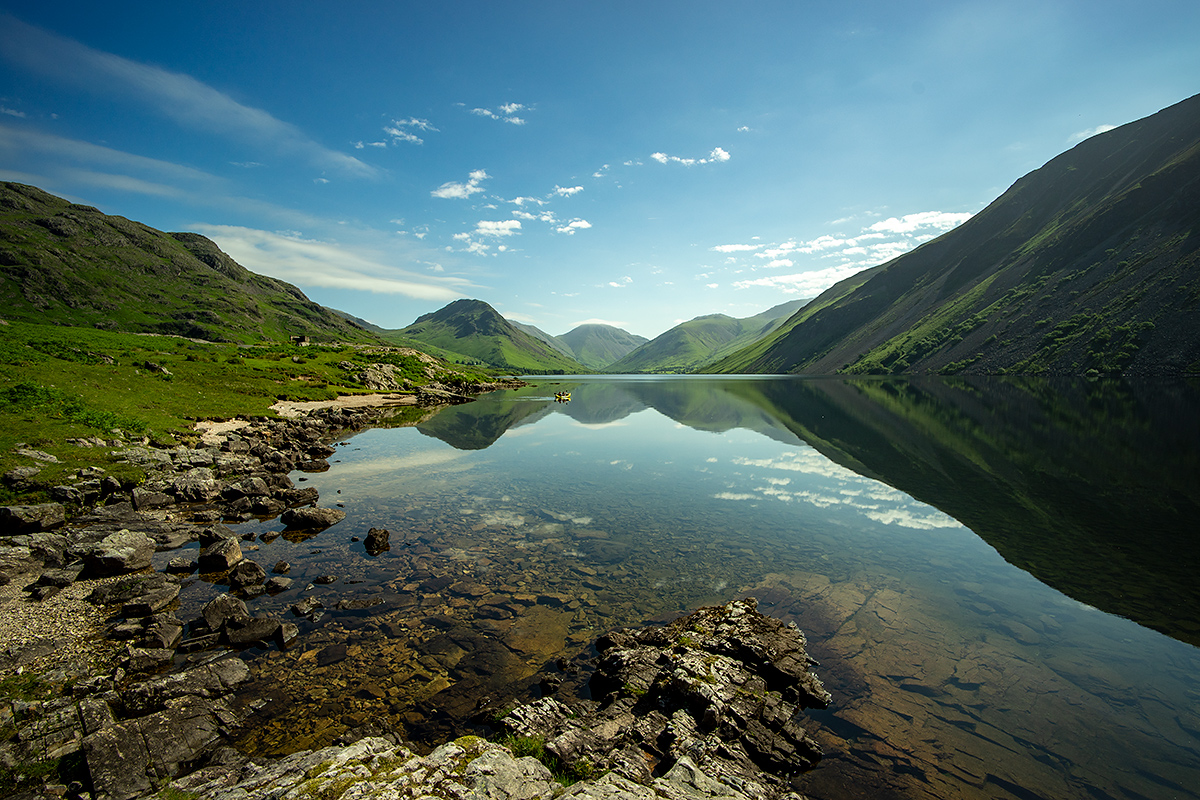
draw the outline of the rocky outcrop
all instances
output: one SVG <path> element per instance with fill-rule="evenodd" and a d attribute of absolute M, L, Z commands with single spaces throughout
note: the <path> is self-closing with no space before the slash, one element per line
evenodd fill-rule
<path fill-rule="evenodd" d="M 799 718 L 802 708 L 825 708 L 832 698 L 810 670 L 816 663 L 807 656 L 805 636 L 796 627 L 761 614 L 753 597 L 720 607 L 702 609 L 667 626 L 609 633 L 596 643 L 602 655 L 589 685 L 594 700 L 568 704 L 550 696 L 515 710 L 504 719 L 505 726 L 517 736 L 544 738 L 546 751 L 563 764 L 610 770 L 638 784 L 649 784 L 654 777 L 686 761 L 711 778 L 763 800 L 790 796 L 787 778 L 815 767 L 821 755 L 818 745 L 806 733 Z"/>
<path fill-rule="evenodd" d="M 24 534 L 48 531 L 61 526 L 65 521 L 65 509 L 60 503 L 42 503 L 44 504 L 10 506 L 0 507 L 0 535 Z"/>
<path fill-rule="evenodd" d="M 390 738 L 368 737 L 348 745 L 298 753 L 278 761 L 260 765 L 246 759 L 232 759 L 225 763 L 209 766 L 171 783 L 171 789 L 199 798 L 238 798 L 242 800 L 272 800 L 279 797 L 377 798 L 470 798 L 474 800 L 550 800 L 557 797 L 578 800 L 757 800 L 756 796 L 738 791 L 705 775 L 686 756 L 662 776 L 642 785 L 614 773 L 579 782 L 565 790 L 548 768 L 531 756 L 516 758 L 508 748 L 470 735 L 445 744 L 423 758 Z"/>

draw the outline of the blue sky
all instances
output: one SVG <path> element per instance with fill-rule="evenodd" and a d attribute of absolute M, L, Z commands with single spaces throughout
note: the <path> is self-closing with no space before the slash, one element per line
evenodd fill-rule
<path fill-rule="evenodd" d="M 313 299 L 388 327 L 401 327 L 461 296 L 486 300 L 506 316 L 559 335 L 584 322 L 608 322 L 649 338 L 695 315 L 721 312 L 742 317 L 821 290 L 858 270 L 886 260 L 963 222 L 1023 175 L 1097 131 L 1129 122 L 1200 92 L 1200 2 L 704 2 L 172 2 L 0 2 L 0 179 L 24 182 L 163 230 L 199 230 L 250 269 L 296 283 Z"/>

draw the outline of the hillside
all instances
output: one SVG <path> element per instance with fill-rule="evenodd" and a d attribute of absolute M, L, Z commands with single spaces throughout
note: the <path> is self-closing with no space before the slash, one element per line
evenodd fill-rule
<path fill-rule="evenodd" d="M 1200 122 L 1200 94 L 1146 118 L 1090 138 L 1016 182 L 1007 192 L 962 226 L 902 256 L 832 287 L 767 339 L 705 368 L 712 372 L 896 373 L 1175 374 L 1200 370 Z"/>
<path fill-rule="evenodd" d="M 173 334 L 214 341 L 249 342 L 286 340 L 293 335 L 306 335 L 315 340 L 377 342 L 376 336 L 308 299 L 296 286 L 250 272 L 230 258 L 210 240 L 195 233 L 165 233 L 118 216 L 109 216 L 91 207 L 71 203 L 32 186 L 0 182 L 0 306 L 6 319 L 130 332 Z"/>
<path fill-rule="evenodd" d="M 765 336 L 809 301 L 801 299 L 781 304 L 754 316 L 740 319 L 721 314 L 705 315 L 680 324 L 640 346 L 606 368 L 605 372 L 624 373 L 680 373 L 689 372 L 749 345 Z"/>
<path fill-rule="evenodd" d="M 577 361 L 592 369 L 603 370 L 649 340 L 614 326 L 599 324 L 584 324 L 556 338 L 566 345 Z"/>
<path fill-rule="evenodd" d="M 447 353 L 459 354 L 499 369 L 519 373 L 587 372 L 581 364 L 558 351 L 542 340 L 516 327 L 482 300 L 459 299 L 435 312 L 421 316 L 412 324 L 402 329 L 385 333 L 385 338 L 392 342 L 409 341 L 436 354 Z"/>

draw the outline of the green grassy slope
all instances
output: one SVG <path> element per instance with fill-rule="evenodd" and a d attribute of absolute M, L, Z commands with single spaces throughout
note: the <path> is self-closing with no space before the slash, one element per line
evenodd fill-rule
<path fill-rule="evenodd" d="M 471 383 L 487 379 L 481 371 L 439 363 L 431 367 L 436 378 L 430 378 L 424 362 L 409 353 L 383 347 L 346 344 L 300 347 L 285 343 L 265 343 L 253 346 L 200 342 L 174 336 L 128 334 L 84 328 L 9 322 L 0 324 L 0 475 L 17 466 L 42 466 L 38 479 L 48 485 L 86 464 L 115 469 L 103 448 L 89 449 L 71 444 L 68 439 L 95 437 L 110 438 L 113 427 L 137 437 L 146 436 L 167 443 L 190 435 L 194 420 L 271 415 L 270 406 L 277 400 L 327 400 L 343 394 L 371 391 L 354 381 L 355 370 L 344 367 L 389 362 L 418 386 L 433 379 Z M 44 465 L 14 452 L 19 443 L 55 455 L 60 463 Z M 0 503 L 19 499 L 0 486 Z"/>
<path fill-rule="evenodd" d="M 384 338 L 393 342 L 402 341 L 415 342 L 423 350 L 460 354 L 464 357 L 498 369 L 524 374 L 565 372 L 575 373 L 588 371 L 580 363 L 558 351 L 545 342 L 519 329 L 481 300 L 456 300 L 437 312 L 424 315 L 405 328 L 383 334 Z"/>
<path fill-rule="evenodd" d="M 846 282 L 830 289 L 772 339 L 713 367 L 719 371 L 771 372 L 948 373 L 1133 374 L 1176 373 L 1200 370 L 1200 99 L 1198 95 L 1152 116 L 1087 140 L 1025 177 L 964 225 L 874 270 L 849 291 Z"/>
<path fill-rule="evenodd" d="M 613 326 L 600 324 L 581 325 L 558 337 L 569 349 L 576 359 L 589 368 L 602 370 L 650 340 Z"/>
<path fill-rule="evenodd" d="M 805 304 L 807 300 L 797 300 L 782 304 L 752 317 L 737 319 L 723 314 L 705 315 L 680 324 L 634 350 L 607 367 L 604 371 L 616 373 L 681 373 L 694 371 L 711 362 L 761 339 Z"/>
<path fill-rule="evenodd" d="M 306 335 L 318 341 L 379 341 L 372 334 L 311 301 L 295 286 L 245 270 L 206 238 L 192 233 L 167 234 L 118 216 L 106 215 L 93 208 L 74 204 L 30 186 L 4 182 L 0 186 L 0 307 L 3 318 L 132 332 L 165 333 L 217 341 L 256 342 Z"/>

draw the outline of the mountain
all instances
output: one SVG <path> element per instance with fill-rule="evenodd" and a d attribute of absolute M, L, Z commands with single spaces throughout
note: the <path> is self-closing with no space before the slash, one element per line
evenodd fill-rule
<path fill-rule="evenodd" d="M 1151 116 L 1088 139 L 1021 179 L 980 213 L 957 228 L 905 255 L 848 279 L 826 291 L 766 339 L 706 368 L 715 372 L 895 373 L 1172 374 L 1200 371 L 1200 99 L 1199 94 Z"/>
<path fill-rule="evenodd" d="M 509 322 L 519 329 L 543 341 L 555 350 L 568 357 L 573 358 L 575 357 L 570 347 L 558 338 L 532 325 L 509 320 Z"/>
<path fill-rule="evenodd" d="M 74 204 L 36 188 L 18 183 L 0 183 L 0 306 L 6 319 L 100 328 L 125 332 L 172 334 L 215 341 L 251 342 L 265 340 L 284 340 L 293 335 L 306 335 L 315 340 L 379 342 L 371 333 L 308 299 L 296 286 L 248 271 L 219 249 L 213 241 L 194 233 L 165 233 L 119 216 L 109 216 L 90 206 Z"/>
<path fill-rule="evenodd" d="M 624 373 L 678 373 L 689 372 L 736 351 L 765 336 L 809 301 L 802 299 L 778 305 L 755 316 L 739 319 L 720 314 L 702 316 L 678 325 L 632 351 L 606 368 L 605 372 Z"/>
<path fill-rule="evenodd" d="M 518 373 L 586 372 L 581 364 L 505 319 L 488 304 L 479 300 L 459 299 L 435 312 L 421 316 L 412 324 L 400 330 L 387 332 L 383 337 L 392 342 L 412 342 L 439 355 L 438 350 L 467 357 L 497 368 Z"/>
<path fill-rule="evenodd" d="M 579 326 L 557 338 L 568 347 L 576 360 L 590 368 L 600 370 L 615 362 L 649 340 L 614 326 L 599 324 L 587 324 Z"/>

